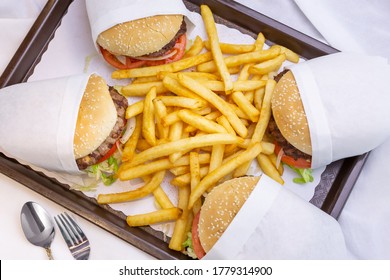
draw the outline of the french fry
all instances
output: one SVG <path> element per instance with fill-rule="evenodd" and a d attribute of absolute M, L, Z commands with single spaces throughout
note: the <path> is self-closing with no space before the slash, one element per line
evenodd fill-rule
<path fill-rule="evenodd" d="M 174 186 L 179 187 L 183 187 L 190 186 L 191 184 L 191 175 L 192 174 L 188 173 L 176 177 L 171 180 L 171 184 Z M 207 166 L 200 168 L 200 175 L 201 179 L 205 177 L 209 172 L 209 167 Z"/>
<path fill-rule="evenodd" d="M 254 50 L 254 45 L 248 44 L 236 44 L 224 43 L 220 42 L 219 45 L 222 53 L 227 54 L 240 54 L 250 52 Z M 207 50 L 211 50 L 211 48 L 210 41 L 204 41 L 204 46 L 205 46 Z"/>
<path fill-rule="evenodd" d="M 132 84 L 146 83 L 151 82 L 155 82 L 160 80 L 162 79 L 160 79 L 156 76 L 151 76 L 149 77 L 141 77 L 133 79 Z"/>
<path fill-rule="evenodd" d="M 276 82 L 273 80 L 267 80 L 267 82 L 265 90 L 265 94 L 263 99 L 262 106 L 260 113 L 260 117 L 255 129 L 254 134 L 252 137 L 252 141 L 254 142 L 258 142 L 262 140 L 267 127 L 268 127 L 269 120 L 271 115 L 271 103 L 272 95 Z"/>
<path fill-rule="evenodd" d="M 163 82 L 164 86 L 172 92 L 178 96 L 187 97 L 189 98 L 203 100 L 203 99 L 196 94 L 189 90 L 185 87 L 181 85 L 178 81 L 170 76 L 168 76 L 168 75 L 164 77 Z"/>
<path fill-rule="evenodd" d="M 162 122 L 163 126 L 164 126 L 168 127 L 181 120 L 178 113 L 179 113 L 179 110 L 176 110 L 166 115 L 166 116 L 162 118 Z"/>
<path fill-rule="evenodd" d="M 262 153 L 268 155 L 274 154 L 275 146 L 274 144 L 269 142 L 263 141 L 261 141 L 262 149 Z"/>
<path fill-rule="evenodd" d="M 265 88 L 260 88 L 254 91 L 254 98 L 253 102 L 255 107 L 259 110 L 261 110 L 263 98 L 264 98 L 265 90 Z"/>
<path fill-rule="evenodd" d="M 252 74 L 256 74 L 260 75 L 267 74 L 280 68 L 282 64 L 286 59 L 286 55 L 283 53 L 274 58 L 260 63 L 253 66 L 249 69 L 249 72 Z"/>
<path fill-rule="evenodd" d="M 209 7 L 205 5 L 201 5 L 201 13 L 209 40 L 211 52 L 217 68 L 222 80 L 224 83 L 224 91 L 230 93 L 233 89 L 233 83 L 229 72 L 224 60 L 219 44 L 219 40 L 217 32 L 216 25 L 214 21 L 213 15 Z"/>
<path fill-rule="evenodd" d="M 218 181 L 244 163 L 251 160 L 255 158 L 260 154 L 261 150 L 261 143 L 256 143 L 240 154 L 234 158 L 228 161 L 204 177 L 194 190 L 191 193 L 189 204 L 189 210 L 194 206 L 195 201 L 199 199 L 206 190 L 215 185 Z"/>
<path fill-rule="evenodd" d="M 148 149 L 152 147 L 145 139 L 139 138 L 137 144 L 136 150 L 143 151 Z"/>
<path fill-rule="evenodd" d="M 199 115 L 204 115 L 204 118 L 211 121 L 217 119 L 217 117 L 221 116 L 221 113 L 219 111 L 215 111 L 211 112 L 211 108 L 210 107 L 206 107 L 210 109 L 210 112 L 206 114 L 205 115 L 206 111 L 200 110 L 202 111 L 197 110 L 193 112 Z M 188 125 L 185 129 L 186 132 L 192 133 L 198 130 L 199 129 L 190 125 Z M 197 132 L 201 132 L 203 130 L 201 130 Z"/>
<path fill-rule="evenodd" d="M 199 153 L 195 152 L 190 152 L 190 174 L 191 178 L 190 185 L 190 190 L 192 191 L 197 185 L 200 182 L 201 178 L 200 164 Z M 201 206 L 201 201 L 199 198 L 194 204 L 193 209 L 193 213 L 195 214 L 200 210 Z M 187 203 L 187 209 L 188 207 L 188 201 Z"/>
<path fill-rule="evenodd" d="M 167 156 L 171 154 L 176 152 L 189 151 L 195 148 L 197 148 L 219 144 L 232 144 L 239 143 L 240 141 L 239 137 L 236 137 L 227 133 L 218 133 L 214 134 L 210 134 L 198 136 L 191 137 L 187 139 L 183 139 L 154 146 L 135 155 L 132 161 L 130 162 L 131 166 L 135 166 L 148 161 L 161 157 Z"/>
<path fill-rule="evenodd" d="M 133 84 L 133 83 L 126 86 L 123 86 L 121 91 L 123 95 L 128 96 L 126 97 L 135 96 L 144 96 L 149 92 L 152 87 L 156 87 L 156 94 L 160 94 L 168 92 L 168 89 L 165 88 L 162 81 L 156 81 L 154 82 L 143 83 Z"/>
<path fill-rule="evenodd" d="M 209 133 L 226 133 L 226 131 L 224 127 L 210 120 L 187 109 L 182 109 L 184 110 L 180 110 L 178 114 L 182 121 L 196 128 Z"/>
<path fill-rule="evenodd" d="M 248 115 L 243 112 L 238 106 L 232 103 L 228 103 L 228 104 L 237 116 L 241 119 L 249 119 Z"/>
<path fill-rule="evenodd" d="M 251 104 L 241 91 L 235 91 L 234 93 L 233 91 L 232 98 L 233 100 L 238 106 L 249 118 L 252 122 L 256 122 L 259 118 L 260 112 Z"/>
<path fill-rule="evenodd" d="M 235 91 L 245 91 L 254 90 L 265 86 L 265 81 L 256 81 L 250 80 L 248 81 L 237 81 L 233 82 L 233 86 L 232 90 Z M 207 88 L 213 91 L 217 91 L 222 92 L 224 91 L 224 86 L 223 82 L 219 81 L 211 80 L 205 80 L 201 81 L 197 81 L 201 84 Z"/>
<path fill-rule="evenodd" d="M 143 112 L 144 102 L 145 101 L 141 100 L 128 106 L 126 110 L 126 119 L 131 119 L 129 118 L 134 117 Z"/>
<path fill-rule="evenodd" d="M 131 78 L 152 76 L 156 76 L 160 72 L 178 72 L 192 67 L 205 62 L 212 60 L 212 54 L 209 52 L 190 57 L 177 61 L 168 64 L 139 68 L 121 70 L 117 70 L 112 73 L 112 79 L 122 79 Z"/>
<path fill-rule="evenodd" d="M 156 88 L 152 87 L 147 94 L 144 101 L 143 117 L 142 134 L 144 138 L 149 144 L 153 146 L 156 145 L 155 127 L 154 110 L 153 99 L 156 98 Z"/>
<path fill-rule="evenodd" d="M 174 165 L 166 158 L 162 159 L 160 159 L 143 165 L 131 166 L 125 163 L 121 165 L 117 173 L 118 178 L 123 181 L 127 180 L 131 180 L 136 178 L 140 178 L 154 173 L 172 168 Z"/>
<path fill-rule="evenodd" d="M 248 63 L 250 64 L 245 64 L 242 68 L 239 75 L 237 79 L 239 81 L 246 81 L 248 80 L 250 75 L 249 70 L 249 68 L 253 65 L 255 64 L 253 63 Z"/>
<path fill-rule="evenodd" d="M 210 161 L 209 172 L 210 172 L 216 169 L 220 166 L 221 166 L 223 160 L 225 148 L 225 146 L 224 144 L 220 144 L 218 145 L 214 145 L 212 148 L 211 156 Z"/>
<path fill-rule="evenodd" d="M 169 140 L 171 143 L 175 141 L 179 140 L 182 138 L 184 123 L 180 120 L 171 125 L 169 133 Z M 178 151 L 170 154 L 169 153 L 169 158 L 170 162 L 174 163 L 177 159 L 181 157 L 182 153 L 182 151 Z"/>
<path fill-rule="evenodd" d="M 255 46 L 255 50 L 262 50 L 263 48 L 265 43 L 265 39 L 264 35 L 260 32 L 258 35 L 254 44 Z"/>
<path fill-rule="evenodd" d="M 122 153 L 122 160 L 123 162 L 130 161 L 133 157 L 134 156 L 138 141 L 141 134 L 142 126 L 142 115 L 137 115 L 136 118 L 136 125 L 134 130 L 128 141 L 125 144 Z"/>
<path fill-rule="evenodd" d="M 176 220 L 173 233 L 169 243 L 169 248 L 173 250 L 180 251 L 181 251 L 183 246 L 182 245 L 186 238 L 186 228 L 190 211 L 188 209 L 188 204 L 190 193 L 191 192 L 190 187 L 182 187 L 184 188 L 179 188 L 178 193 L 178 208 L 183 209 L 183 211 L 179 218 Z"/>
<path fill-rule="evenodd" d="M 153 192 L 154 197 L 159 206 L 164 209 L 171 208 L 175 207 L 161 186 L 158 186 Z"/>
<path fill-rule="evenodd" d="M 139 199 L 144 197 L 150 194 L 161 184 L 163 180 L 165 175 L 165 171 L 160 171 L 155 173 L 151 180 L 143 186 L 135 190 L 120 193 L 100 194 L 98 195 L 97 202 L 100 204 L 118 203 L 123 202 Z"/>
<path fill-rule="evenodd" d="M 284 183 L 284 181 L 279 173 L 279 172 L 268 157 L 268 156 L 263 154 L 259 154 L 257 157 L 257 160 L 261 169 L 262 169 L 264 173 L 279 183 L 283 185 Z"/>
<path fill-rule="evenodd" d="M 186 108 L 195 110 L 200 109 L 201 109 L 207 106 L 207 102 L 197 99 L 190 98 L 186 97 L 176 96 L 162 96 L 157 98 L 157 99 L 162 101 L 163 102 L 165 106 L 172 106 Z"/>
<path fill-rule="evenodd" d="M 229 68 L 238 66 L 250 63 L 257 63 L 270 60 L 276 57 L 280 54 L 280 47 L 276 46 L 272 46 L 272 47 L 266 50 L 262 50 L 236 55 L 229 56 L 224 58 L 225 63 Z M 197 66 L 197 71 L 202 72 L 213 72 L 217 71 L 216 65 L 214 61 L 208 61 Z"/>
<path fill-rule="evenodd" d="M 201 72 L 191 71 L 188 71 L 184 72 L 179 72 L 185 75 L 187 75 L 197 80 L 219 80 L 219 76 L 211 73 Z M 164 78 L 168 76 L 174 79 L 178 79 L 177 78 L 178 73 L 166 72 L 162 72 L 158 73 L 157 77 L 159 80 L 163 80 Z"/>
<path fill-rule="evenodd" d="M 249 162 L 244 163 L 235 169 L 233 173 L 233 178 L 235 178 L 247 175 L 247 173 L 251 165 L 253 160 L 247 161 Z"/>
<path fill-rule="evenodd" d="M 236 135 L 236 133 L 231 125 L 227 119 L 224 115 L 222 115 L 216 118 L 217 123 L 218 123 L 224 127 L 227 132 L 233 135 Z"/>
<path fill-rule="evenodd" d="M 286 59 L 294 63 L 298 63 L 300 58 L 299 59 L 299 55 L 287 48 L 283 46 L 279 46 L 281 49 L 281 53 L 284 53 L 286 55 Z"/>
<path fill-rule="evenodd" d="M 163 209 L 161 209 L 153 212 L 142 214 L 135 215 L 131 215 L 127 216 L 126 221 L 128 225 L 132 227 L 149 225 L 162 222 L 166 222 L 178 219 L 182 213 L 182 210 L 176 207 L 173 208 Z"/>
<path fill-rule="evenodd" d="M 190 170 L 189 166 L 180 166 L 176 167 L 173 167 L 169 169 L 169 172 L 173 174 L 175 176 L 179 176 L 190 172 Z"/>
<path fill-rule="evenodd" d="M 155 110 L 155 114 L 156 126 L 159 138 L 162 139 L 167 139 L 169 134 L 169 127 L 163 125 L 162 119 L 167 115 L 167 109 L 162 100 L 160 99 L 155 98 L 153 101 L 154 108 Z"/>
<path fill-rule="evenodd" d="M 246 128 L 239 119 L 238 117 L 229 105 L 223 99 L 213 92 L 202 85 L 201 85 L 194 80 L 188 77 L 183 75 L 179 75 L 179 82 L 186 87 L 190 89 L 200 96 L 206 100 L 220 111 L 224 115 L 225 115 L 235 130 L 241 137 L 245 137 L 247 133 L 247 129 Z"/>
<path fill-rule="evenodd" d="M 202 50 L 204 46 L 204 43 L 202 39 L 198 36 L 197 35 L 192 45 L 184 55 L 183 58 L 191 57 L 199 54 Z"/>

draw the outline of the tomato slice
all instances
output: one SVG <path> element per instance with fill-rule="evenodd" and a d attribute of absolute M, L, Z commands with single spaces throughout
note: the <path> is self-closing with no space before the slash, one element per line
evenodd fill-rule
<path fill-rule="evenodd" d="M 194 251 L 194 252 L 198 258 L 199 259 L 203 258 L 206 254 L 202 246 L 199 238 L 198 227 L 200 215 L 200 210 L 195 216 L 193 220 L 192 229 L 192 243 Z"/>
<path fill-rule="evenodd" d="M 144 66 L 146 63 L 146 61 L 141 60 L 137 60 L 130 57 L 126 57 L 126 65 L 127 69 L 138 68 Z"/>
<path fill-rule="evenodd" d="M 172 56 L 164 60 L 146 61 L 146 65 L 149 66 L 153 66 L 165 64 L 170 63 L 176 61 L 180 59 L 184 56 L 186 45 L 187 39 L 186 34 L 182 34 L 177 40 L 173 48 L 165 53 L 164 55 L 166 55 L 174 51 L 176 51 L 176 53 Z"/>
<path fill-rule="evenodd" d="M 311 161 L 301 158 L 295 159 L 294 158 L 287 155 L 283 154 L 281 160 L 283 162 L 291 166 L 298 168 L 311 168 Z M 275 142 L 275 154 L 278 155 L 281 149 L 281 148 L 277 142 Z"/>
<path fill-rule="evenodd" d="M 98 162 L 99 163 L 103 162 L 109 158 L 114 154 L 117 149 L 117 143 L 115 143 L 112 147 Z"/>
<path fill-rule="evenodd" d="M 152 66 L 170 63 L 178 60 L 182 58 L 185 52 L 186 44 L 187 39 L 186 34 L 182 34 L 177 40 L 173 48 L 164 54 L 168 54 L 174 51 L 177 51 L 174 55 L 166 59 L 153 61 L 147 60 L 142 60 L 142 58 L 138 59 L 126 56 L 126 62 L 122 63 L 117 57 L 117 56 L 111 53 L 107 50 L 101 47 L 100 48 L 102 54 L 107 63 L 118 69 L 127 69 L 138 68 L 144 66 Z"/>
<path fill-rule="evenodd" d="M 121 60 L 120 62 L 116 56 L 105 49 L 101 47 L 100 46 L 100 50 L 103 56 L 107 63 L 108 63 L 114 67 L 118 69 L 127 69 L 127 65 L 122 63 Z"/>
<path fill-rule="evenodd" d="M 177 53 L 171 57 L 167 58 L 165 61 L 165 63 L 170 63 L 178 60 L 182 58 L 183 57 L 185 52 L 187 39 L 186 34 L 182 34 L 177 40 L 175 45 L 172 49 L 177 51 Z"/>

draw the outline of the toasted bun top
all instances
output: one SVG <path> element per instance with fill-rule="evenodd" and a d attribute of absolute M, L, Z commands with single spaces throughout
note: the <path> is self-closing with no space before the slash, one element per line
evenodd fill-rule
<path fill-rule="evenodd" d="M 117 120 L 117 112 L 113 101 L 110 95 L 108 87 L 105 81 L 102 77 L 95 75 L 91 75 L 89 79 L 80 104 L 74 137 L 74 153 L 76 159 L 83 157 L 91 153 L 101 145 L 110 134 Z"/>
<path fill-rule="evenodd" d="M 119 24 L 103 32 L 98 36 L 97 41 L 98 44 L 105 49 L 116 55 L 124 55 L 132 57 L 137 57 L 149 54 L 160 50 L 173 39 L 179 30 L 183 20 L 183 15 L 159 15 L 140 19 Z"/>
<path fill-rule="evenodd" d="M 249 196 L 259 180 L 260 177 L 239 177 L 226 181 L 212 189 L 212 190 L 207 196 L 201 208 L 200 217 L 198 227 L 200 241 L 202 246 L 206 253 L 210 250 L 225 231 Z"/>
<path fill-rule="evenodd" d="M 303 105 L 295 79 L 291 71 L 287 71 L 278 82 L 275 87 L 272 98 L 272 110 L 275 121 L 280 131 L 285 139 L 296 148 L 305 153 L 310 155 L 312 154 L 312 150 L 309 127 Z"/>

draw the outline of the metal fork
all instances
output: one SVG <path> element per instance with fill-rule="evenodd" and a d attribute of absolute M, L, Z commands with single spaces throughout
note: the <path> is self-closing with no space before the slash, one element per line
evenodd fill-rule
<path fill-rule="evenodd" d="M 84 233 L 78 225 L 70 215 L 65 212 L 58 215 L 54 217 L 55 221 L 58 226 L 63 237 L 66 242 L 71 253 L 73 257 L 77 260 L 86 260 L 89 258 L 90 250 L 90 246 L 89 241 Z"/>

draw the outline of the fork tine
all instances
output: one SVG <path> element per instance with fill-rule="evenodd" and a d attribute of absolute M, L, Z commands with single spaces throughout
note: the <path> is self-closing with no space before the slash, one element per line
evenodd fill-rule
<path fill-rule="evenodd" d="M 85 260 L 89 258 L 90 248 L 89 241 L 84 233 L 73 218 L 65 212 L 60 214 L 55 217 L 55 220 L 67 244 L 72 255 L 76 259 L 81 260 Z"/>
<path fill-rule="evenodd" d="M 83 241 L 83 238 L 79 235 L 78 230 L 74 227 L 75 223 L 73 219 L 68 215 L 66 213 L 64 214 L 60 214 L 61 217 L 65 223 L 67 229 L 69 234 L 70 234 L 74 243 L 76 244 Z M 77 226 L 80 231 L 82 230 Z"/>
<path fill-rule="evenodd" d="M 69 214 L 65 212 L 64 215 L 65 213 L 65 215 L 73 226 L 75 230 L 76 230 L 78 234 L 81 238 L 81 242 L 82 241 L 86 239 L 86 237 L 84 233 L 79 226 L 75 221 Z"/>
<path fill-rule="evenodd" d="M 69 247 L 74 245 L 74 244 L 71 237 L 68 232 L 68 230 L 64 227 L 66 227 L 63 221 L 61 216 L 59 214 L 56 218 L 55 216 L 54 219 L 64 239 L 68 246 Z"/>

